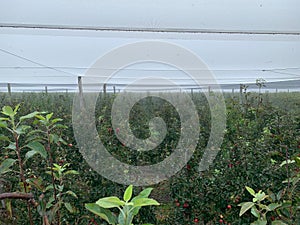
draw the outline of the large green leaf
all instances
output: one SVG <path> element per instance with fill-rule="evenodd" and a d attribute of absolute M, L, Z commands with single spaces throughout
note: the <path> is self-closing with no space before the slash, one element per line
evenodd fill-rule
<path fill-rule="evenodd" d="M 147 188 L 145 189 L 138 194 L 140 195 L 135 196 L 132 200 L 131 202 L 135 201 L 136 199 L 143 198 L 148 198 L 151 193 L 153 189 L 154 188 Z M 137 215 L 141 207 L 135 207 L 132 211 L 133 216 L 134 215 Z"/>
<path fill-rule="evenodd" d="M 133 190 L 133 185 L 129 185 L 126 189 L 124 193 L 123 200 L 127 202 L 128 201 L 131 199 Z"/>
<path fill-rule="evenodd" d="M 37 115 L 41 113 L 36 111 L 34 112 L 33 112 L 24 116 L 22 116 L 20 117 L 20 121 L 24 121 L 24 120 L 33 118 Z"/>
<path fill-rule="evenodd" d="M 95 214 L 99 216 L 110 224 L 116 224 L 117 221 L 116 216 L 113 215 L 109 210 L 102 208 L 98 205 L 94 203 L 87 203 L 89 204 L 85 204 L 85 208 Z"/>
<path fill-rule="evenodd" d="M 160 205 L 156 200 L 149 198 L 138 198 L 132 201 L 132 202 L 134 205 L 134 207 L 151 206 L 149 205 Z"/>
<path fill-rule="evenodd" d="M 95 203 L 101 207 L 106 208 L 112 208 L 121 206 L 125 205 L 125 202 L 120 200 L 118 197 L 113 196 L 111 197 L 107 197 L 99 199 L 99 200 Z"/>
<path fill-rule="evenodd" d="M 1 163 L 0 168 L 0 174 L 4 174 L 10 171 L 10 167 L 13 166 L 16 161 L 15 159 L 11 159 L 9 158 L 5 160 Z"/>
<path fill-rule="evenodd" d="M 241 210 L 240 211 L 239 216 L 241 216 L 247 211 L 255 205 L 255 203 L 251 202 L 242 202 L 244 203 L 240 203 L 239 206 L 241 206 Z"/>
<path fill-rule="evenodd" d="M 15 113 L 13 109 L 9 106 L 4 106 L 2 109 L 2 114 L 12 117 L 16 114 Z"/>
<path fill-rule="evenodd" d="M 31 149 L 31 151 L 27 152 L 25 156 L 26 159 L 28 159 L 35 155 L 36 154 L 40 154 L 42 158 L 46 159 L 47 157 L 47 152 L 42 144 L 36 141 L 34 141 L 29 143 L 25 146 Z"/>

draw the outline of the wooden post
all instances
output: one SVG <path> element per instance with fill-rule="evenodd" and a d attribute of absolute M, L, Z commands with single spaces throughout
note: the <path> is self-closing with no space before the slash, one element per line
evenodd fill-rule
<path fill-rule="evenodd" d="M 114 85 L 113 88 L 113 93 L 116 94 L 116 89 Z"/>
<path fill-rule="evenodd" d="M 48 89 L 46 85 L 45 88 L 45 93 L 48 94 Z"/>

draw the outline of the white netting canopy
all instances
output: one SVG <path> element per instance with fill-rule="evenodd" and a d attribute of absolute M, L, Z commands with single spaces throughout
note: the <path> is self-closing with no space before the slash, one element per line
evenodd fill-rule
<path fill-rule="evenodd" d="M 208 70 L 213 74 L 223 90 L 239 89 L 241 84 L 249 85 L 249 88 L 256 88 L 256 80 L 259 79 L 265 83 L 267 90 L 300 91 L 300 16 L 298 12 L 300 4 L 297 0 L 279 1 L 264 1 L 258 0 L 246 2 L 235 0 L 229 0 L 225 6 L 216 0 L 186 1 L 107 1 L 68 1 L 62 0 L 43 2 L 35 0 L 25 1 L 18 0 L 0 2 L 0 91 L 5 91 L 9 88 L 13 91 L 77 91 L 79 76 L 85 81 L 86 73 L 99 58 L 116 48 L 133 43 L 145 41 L 155 41 L 164 42 L 180 46 L 197 55 L 206 65 Z M 177 68 L 153 62 L 140 62 L 121 68 L 106 83 L 108 91 L 113 89 L 120 90 L 140 77 L 145 76 L 157 77 L 161 76 L 169 78 L 178 84 L 181 89 L 195 89 L 199 87 L 193 80 Z M 179 88 L 171 85 L 162 85 L 149 81 L 148 85 L 142 86 L 143 90 L 171 90 Z M 108 72 L 119 69 L 109 65 L 100 68 L 94 67 L 91 73 L 95 79 L 95 84 L 104 69 Z M 208 83 L 201 88 L 215 88 Z"/>

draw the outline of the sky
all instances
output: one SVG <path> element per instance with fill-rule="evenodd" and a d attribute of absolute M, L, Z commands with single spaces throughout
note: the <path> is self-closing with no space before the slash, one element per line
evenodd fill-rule
<path fill-rule="evenodd" d="M 76 85 L 78 75 L 84 77 L 87 70 L 102 56 L 121 46 L 143 41 L 158 41 L 178 45 L 197 55 L 214 75 L 219 83 L 223 85 L 246 83 L 255 83 L 256 78 L 263 78 L 268 82 L 298 80 L 294 82 L 294 88 L 299 87 L 300 73 L 300 36 L 296 33 L 300 33 L 300 2 L 296 0 L 253 0 L 249 1 L 235 0 L 222 1 L 218 0 L 156 1 L 135 0 L 127 1 L 103 0 L 99 1 L 93 0 L 88 1 L 76 0 L 71 1 L 61 0 L 42 1 L 32 0 L 24 1 L 20 0 L 2 1 L 0 7 L 0 90 L 5 90 L 6 83 L 28 84 L 26 88 L 31 90 L 34 84 L 49 85 L 56 89 L 66 85 Z M 188 84 L 193 85 L 183 73 L 172 68 L 155 63 L 137 63 L 120 71 L 109 82 L 113 84 L 128 84 L 142 76 L 160 76 L 171 77 L 177 80 L 181 78 L 181 84 Z M 96 27 L 118 29 L 118 31 L 105 31 L 58 29 L 9 28 L 10 25 L 61 27 Z M 213 33 L 140 32 L 119 31 L 125 29 L 149 29 L 170 31 L 205 30 Z M 227 34 L 226 32 L 248 32 L 248 34 Z M 286 34 L 265 34 L 277 32 Z M 19 89 L 25 88 L 19 85 Z"/>

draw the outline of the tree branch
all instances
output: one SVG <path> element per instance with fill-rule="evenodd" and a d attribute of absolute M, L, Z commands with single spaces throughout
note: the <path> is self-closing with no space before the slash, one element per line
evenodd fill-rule
<path fill-rule="evenodd" d="M 14 192 L 10 192 L 8 193 L 4 193 L 0 194 L 0 200 L 5 199 L 33 199 L 34 197 L 32 193 L 26 193 Z"/>

